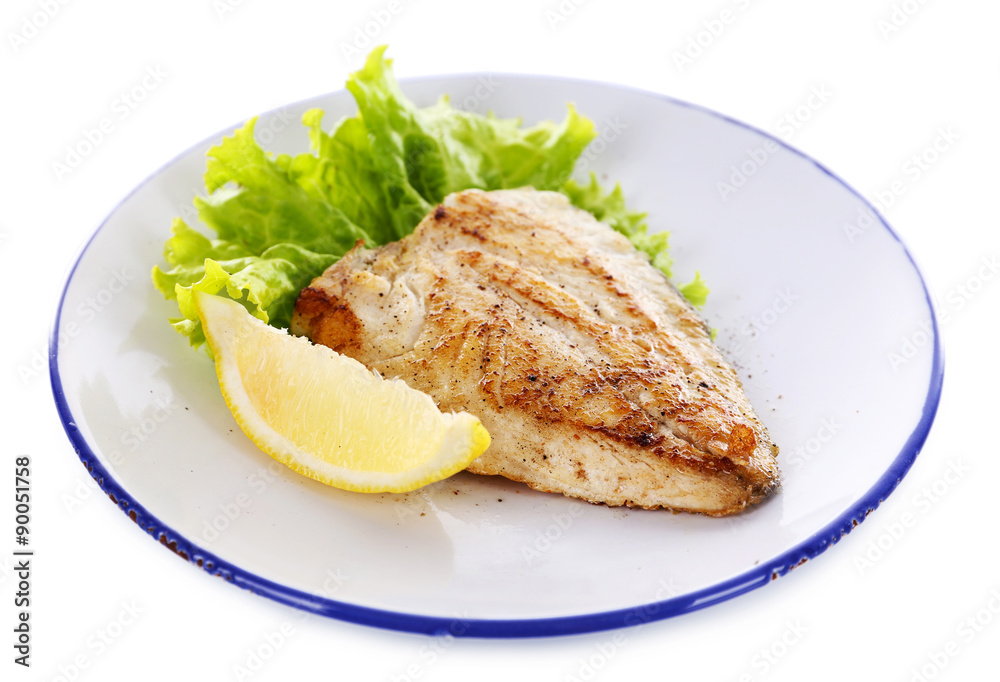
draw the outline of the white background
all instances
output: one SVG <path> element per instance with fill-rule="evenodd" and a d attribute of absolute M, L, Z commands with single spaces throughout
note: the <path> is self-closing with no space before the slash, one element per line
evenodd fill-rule
<path fill-rule="evenodd" d="M 998 331 L 999 290 L 994 263 L 1000 251 L 996 210 L 1000 55 L 996 35 L 1000 6 L 981 0 L 938 2 L 756 0 L 647 3 L 618 0 L 482 3 L 424 0 L 374 1 L 338 4 L 307 1 L 56 2 L 8 0 L 0 13 L 0 150 L 0 269 L 3 315 L 3 485 L 13 489 L 13 459 L 27 453 L 33 460 L 32 668 L 13 665 L 11 539 L 0 540 L 0 671 L 3 680 L 239 679 L 234 669 L 278 631 L 285 640 L 250 680 L 407 679 L 436 680 L 505 679 L 889 680 L 978 679 L 998 667 L 1000 564 L 996 527 Z M 67 505 L 87 478 L 55 414 L 46 367 L 47 336 L 67 269 L 94 228 L 133 187 L 189 146 L 252 115 L 341 87 L 361 58 L 344 55 L 365 25 L 378 15 L 392 17 L 374 38 L 389 43 L 398 77 L 466 71 L 554 74 L 622 83 L 702 104 L 777 134 L 816 158 L 872 200 L 902 187 L 883 213 L 912 250 L 938 303 L 947 356 L 945 390 L 936 424 L 912 471 L 876 513 L 828 552 L 765 588 L 699 612 L 629 631 L 526 641 L 435 640 L 312 617 L 232 587 L 177 558 L 147 536 L 101 494 Z M 115 126 L 73 172 L 58 175 L 52 165 L 106 116 Z M 124 118 L 113 102 L 142 83 L 148 68 L 161 79 Z M 917 177 L 905 165 L 944 135 L 954 138 Z M 139 614 L 104 649 L 94 645 L 97 634 L 131 608 Z M 11 493 L 1 493 L 1 529 L 13 531 Z M 798 110 L 806 120 L 790 132 L 778 122 Z M 941 492 L 927 509 L 916 501 L 936 484 Z M 981 632 L 963 623 L 979 615 Z M 965 472 L 944 483 L 948 468 Z M 677 62 L 687 48 L 691 63 Z"/>

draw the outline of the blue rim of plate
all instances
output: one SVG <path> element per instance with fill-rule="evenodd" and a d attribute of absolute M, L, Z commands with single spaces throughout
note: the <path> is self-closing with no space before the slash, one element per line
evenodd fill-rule
<path fill-rule="evenodd" d="M 403 613 L 361 606 L 314 595 L 265 579 L 198 547 L 164 523 L 128 495 L 120 483 L 110 475 L 76 427 L 74 417 L 66 401 L 58 368 L 59 332 L 65 298 L 79 264 L 99 232 L 129 197 L 190 151 L 231 131 L 231 127 L 182 152 L 137 186 L 112 209 L 80 250 L 70 269 L 58 303 L 50 337 L 49 364 L 51 383 L 57 412 L 78 457 L 104 493 L 144 531 L 186 561 L 245 590 L 310 613 L 371 627 L 436 636 L 495 638 L 526 638 L 577 634 L 637 626 L 692 612 L 736 597 L 768 584 L 822 553 L 857 526 L 893 492 L 912 465 L 927 439 L 940 402 L 944 373 L 944 355 L 936 313 L 922 273 L 905 244 L 871 203 L 841 178 L 819 162 L 767 132 L 714 110 L 664 95 L 618 84 L 553 76 L 493 73 L 489 75 L 578 83 L 638 93 L 701 112 L 763 136 L 810 163 L 857 198 L 877 217 L 879 223 L 901 246 L 921 285 L 931 317 L 933 332 L 933 355 L 929 383 L 920 419 L 890 466 L 870 489 L 845 513 L 794 547 L 740 575 L 691 593 L 634 607 L 581 615 L 527 619 L 468 619 Z M 481 72 L 400 79 L 401 85 L 425 80 L 482 76 Z M 287 105 L 286 108 L 336 95 L 336 91 Z"/>

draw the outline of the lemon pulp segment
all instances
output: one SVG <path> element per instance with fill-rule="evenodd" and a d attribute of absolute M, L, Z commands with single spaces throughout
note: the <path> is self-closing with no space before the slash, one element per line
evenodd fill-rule
<path fill-rule="evenodd" d="M 335 487 L 363 492 L 408 491 L 447 477 L 466 467 L 489 446 L 489 435 L 478 419 L 469 413 L 440 413 L 431 397 L 396 379 L 384 379 L 353 359 L 271 327 L 253 317 L 240 303 L 198 291 L 194 298 L 215 360 L 218 379 L 225 400 L 240 427 L 260 449 L 298 472 Z"/>

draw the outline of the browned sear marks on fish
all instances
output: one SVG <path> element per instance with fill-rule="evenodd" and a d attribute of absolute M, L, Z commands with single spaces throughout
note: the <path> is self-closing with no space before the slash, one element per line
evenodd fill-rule
<path fill-rule="evenodd" d="M 762 500 L 778 486 L 777 450 L 744 394 L 735 372 L 711 341 L 705 323 L 676 289 L 623 237 L 555 193 L 527 189 L 490 192 L 471 190 L 450 195 L 405 239 L 370 251 L 360 244 L 299 294 L 291 331 L 353 357 L 388 377 L 397 376 L 433 396 L 443 410 L 466 410 L 480 417 L 492 435 L 492 447 L 468 468 L 475 473 L 502 475 L 540 489 L 602 503 L 728 515 Z"/>

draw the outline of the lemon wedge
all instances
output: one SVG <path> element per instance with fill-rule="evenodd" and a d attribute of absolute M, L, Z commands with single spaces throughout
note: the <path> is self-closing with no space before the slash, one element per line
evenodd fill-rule
<path fill-rule="evenodd" d="M 239 426 L 260 449 L 297 472 L 337 488 L 361 492 L 406 492 L 445 478 L 465 468 L 489 447 L 490 436 L 477 417 L 467 413 L 441 413 L 430 396 L 408 386 L 399 379 L 386 380 L 353 359 L 272 327 L 253 317 L 241 304 L 226 298 L 196 291 L 194 300 L 211 349 L 222 393 Z"/>

